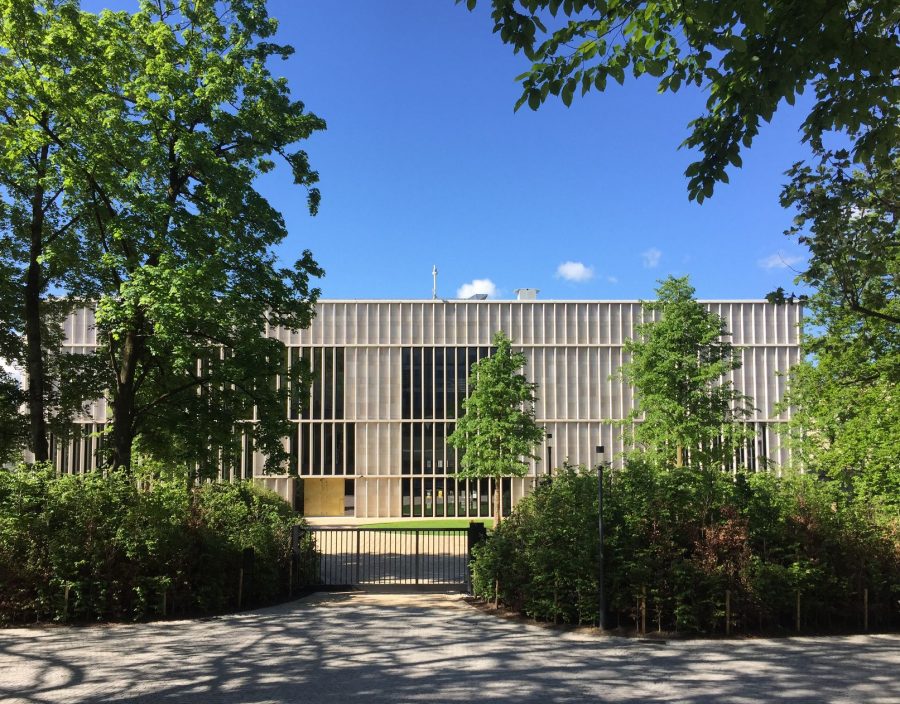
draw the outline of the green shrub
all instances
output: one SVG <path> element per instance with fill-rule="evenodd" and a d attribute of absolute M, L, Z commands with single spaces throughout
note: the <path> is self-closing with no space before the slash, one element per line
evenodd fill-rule
<path fill-rule="evenodd" d="M 243 604 L 267 603 L 285 595 L 288 583 L 290 530 L 300 519 L 278 496 L 247 483 L 207 484 L 188 490 L 186 475 L 146 467 L 130 477 L 121 473 L 56 476 L 49 467 L 24 467 L 0 472 L 0 623 L 31 620 L 113 620 L 154 618 L 167 614 L 191 614 L 221 611 L 236 608 L 242 568 L 244 572 L 242 599 Z M 246 549 L 253 549 L 253 560 L 247 560 Z"/>
<path fill-rule="evenodd" d="M 863 590 L 869 591 L 869 625 L 875 629 L 900 626 L 897 602 L 900 591 L 900 542 L 896 524 L 887 523 L 836 485 L 806 476 L 776 477 L 768 473 L 739 475 L 685 468 L 663 470 L 632 460 L 625 469 L 606 474 L 604 487 L 605 565 L 607 598 L 612 625 L 639 627 L 643 601 L 648 628 L 694 632 L 721 632 L 725 629 L 726 593 L 730 595 L 732 631 L 787 631 L 795 629 L 797 597 L 800 593 L 802 629 L 822 631 L 851 630 L 862 627 Z M 482 599 L 495 599 L 534 618 L 575 623 L 597 620 L 597 477 L 591 470 L 565 467 L 548 483 L 520 502 L 511 515 L 476 552 L 473 568 L 473 589 Z"/>

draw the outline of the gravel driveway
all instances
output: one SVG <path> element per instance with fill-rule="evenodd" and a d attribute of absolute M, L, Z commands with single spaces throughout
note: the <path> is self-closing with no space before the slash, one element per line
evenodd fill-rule
<path fill-rule="evenodd" d="M 479 702 L 483 701 L 538 702 L 813 702 L 900 702 L 900 635 L 724 641 L 704 640 L 655 644 L 552 629 L 496 617 L 473 608 L 455 594 L 319 594 L 281 606 L 206 620 L 80 628 L 55 627 L 0 630 L 0 700 L 6 704 L 25 702 L 173 702 L 249 704 L 267 702 Z"/>

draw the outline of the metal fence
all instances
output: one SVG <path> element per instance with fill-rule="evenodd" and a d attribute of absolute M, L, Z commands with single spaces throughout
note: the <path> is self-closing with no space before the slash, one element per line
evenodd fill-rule
<path fill-rule="evenodd" d="M 303 543 L 307 564 L 300 564 L 298 571 L 300 585 L 305 587 L 367 585 L 425 585 L 467 588 L 469 583 L 468 566 L 472 529 L 424 529 L 406 528 L 384 529 L 360 528 L 317 528 L 298 529 L 295 545 Z"/>

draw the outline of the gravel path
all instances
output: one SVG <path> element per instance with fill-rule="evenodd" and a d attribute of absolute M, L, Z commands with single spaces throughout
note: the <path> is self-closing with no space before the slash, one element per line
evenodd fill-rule
<path fill-rule="evenodd" d="M 900 635 L 722 641 L 704 640 L 650 644 L 615 638 L 600 638 L 584 632 L 564 632 L 496 617 L 467 605 L 457 594 L 324 594 L 272 608 L 206 620 L 80 628 L 55 627 L 0 630 L 0 700 L 6 704 L 33 702 L 178 702 L 252 704 L 266 702 L 480 702 L 484 701 L 537 702 L 807 702 L 900 703 Z"/>

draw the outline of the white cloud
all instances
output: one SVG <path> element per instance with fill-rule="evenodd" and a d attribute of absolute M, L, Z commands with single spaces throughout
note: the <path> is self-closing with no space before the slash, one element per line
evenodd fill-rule
<path fill-rule="evenodd" d="M 457 289 L 457 297 L 462 299 L 469 298 L 476 294 L 485 294 L 489 297 L 495 297 L 498 292 L 496 285 L 489 279 L 474 279 L 472 282 L 464 284 Z"/>
<path fill-rule="evenodd" d="M 651 248 L 641 253 L 644 268 L 655 268 L 659 263 L 663 253 L 658 249 L 652 246 Z"/>
<path fill-rule="evenodd" d="M 618 283 L 619 279 L 617 277 L 609 275 L 610 276 L 606 276 L 606 279 L 608 283 L 614 284 Z"/>
<path fill-rule="evenodd" d="M 803 261 L 803 256 L 787 255 L 782 252 L 778 252 L 765 258 L 758 260 L 758 265 L 765 270 L 782 269 L 789 268 Z"/>
<path fill-rule="evenodd" d="M 557 267 L 556 276 L 572 282 L 584 282 L 590 280 L 594 275 L 594 271 L 592 267 L 586 266 L 583 262 L 566 261 Z"/>

